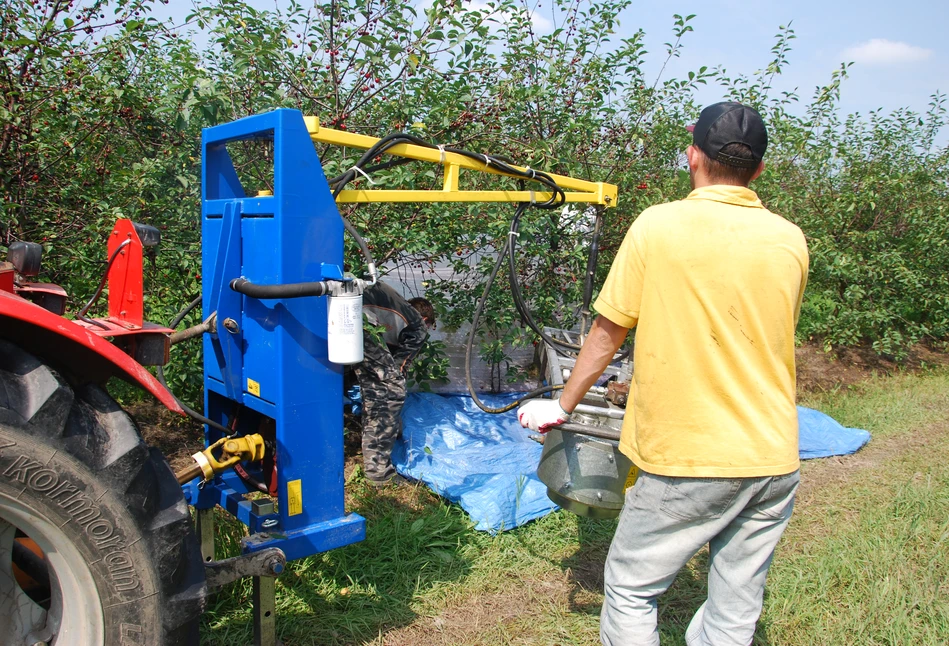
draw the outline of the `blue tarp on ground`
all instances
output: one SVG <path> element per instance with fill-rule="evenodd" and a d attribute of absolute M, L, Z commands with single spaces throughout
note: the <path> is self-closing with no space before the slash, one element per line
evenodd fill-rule
<path fill-rule="evenodd" d="M 870 433 L 866 430 L 844 427 L 831 417 L 819 411 L 798 406 L 799 434 L 799 453 L 801 459 L 807 459 L 849 454 L 854 453 L 870 440 Z"/>
<path fill-rule="evenodd" d="M 393 463 L 401 474 L 423 482 L 439 495 L 462 506 L 476 524 L 476 529 L 493 533 L 510 529 L 545 515 L 558 508 L 546 495 L 546 487 L 535 475 L 543 447 L 531 439 L 517 421 L 516 410 L 496 415 L 484 413 L 467 396 L 445 396 L 427 393 L 410 393 L 403 409 L 403 438 L 393 449 Z M 516 395 L 480 397 L 488 407 L 499 407 L 516 400 Z"/>
<path fill-rule="evenodd" d="M 496 415 L 483 413 L 468 396 L 447 396 L 428 393 L 410 393 L 403 410 L 404 436 L 394 447 L 392 460 L 400 474 L 423 482 L 439 495 L 462 506 L 476 524 L 476 529 L 493 533 L 510 529 L 545 515 L 558 508 L 546 495 L 546 486 L 535 476 L 543 446 L 531 440 L 516 420 L 516 410 Z M 798 407 L 800 430 L 800 456 L 804 459 L 854 453 L 870 439 L 868 431 L 845 428 L 828 416 L 815 410 Z M 483 403 L 491 407 L 499 407 L 514 400 L 517 395 L 482 396 Z"/>

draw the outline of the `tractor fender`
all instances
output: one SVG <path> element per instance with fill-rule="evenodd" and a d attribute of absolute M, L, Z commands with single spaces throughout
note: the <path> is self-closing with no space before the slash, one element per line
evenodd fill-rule
<path fill-rule="evenodd" d="M 105 339 L 70 321 L 11 293 L 0 291 L 0 337 L 13 342 L 34 355 L 40 356 L 51 365 L 63 370 L 80 383 L 101 383 L 110 377 L 115 376 L 140 386 L 170 410 L 180 414 L 185 414 L 173 395 L 144 367 Z"/>

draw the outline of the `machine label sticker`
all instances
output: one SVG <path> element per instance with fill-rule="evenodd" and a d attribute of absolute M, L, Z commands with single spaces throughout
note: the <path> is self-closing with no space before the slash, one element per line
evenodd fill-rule
<path fill-rule="evenodd" d="M 288 516 L 300 515 L 303 511 L 302 494 L 302 480 L 299 479 L 287 482 L 288 496 Z"/>
<path fill-rule="evenodd" d="M 630 470 L 627 476 L 624 487 L 624 492 L 634 485 L 638 477 L 639 473 L 639 469 L 634 464 Z"/>
<path fill-rule="evenodd" d="M 247 381 L 247 392 L 255 396 L 260 397 L 260 383 L 248 378 Z"/>

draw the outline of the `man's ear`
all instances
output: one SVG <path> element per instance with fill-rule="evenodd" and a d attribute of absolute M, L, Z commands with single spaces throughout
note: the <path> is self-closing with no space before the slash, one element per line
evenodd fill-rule
<path fill-rule="evenodd" d="M 701 164 L 701 159 L 703 155 L 694 145 L 690 145 L 685 149 L 690 171 L 694 173 L 698 169 Z"/>
<path fill-rule="evenodd" d="M 750 181 L 757 179 L 764 171 L 766 167 L 763 160 L 759 165 L 752 177 Z"/>

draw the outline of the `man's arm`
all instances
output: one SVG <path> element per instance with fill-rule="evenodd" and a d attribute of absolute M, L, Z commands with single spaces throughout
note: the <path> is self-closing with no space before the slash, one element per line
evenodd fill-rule
<path fill-rule="evenodd" d="M 567 414 L 572 412 L 610 363 L 629 332 L 629 328 L 623 327 L 600 315 L 594 321 L 583 345 L 575 365 L 560 397 L 560 405 Z"/>
<path fill-rule="evenodd" d="M 519 422 L 525 427 L 543 432 L 568 420 L 569 416 L 609 364 L 629 332 L 629 328 L 624 327 L 601 315 L 596 318 L 593 324 L 559 400 L 541 399 L 534 399 L 521 406 L 518 411 Z"/>
<path fill-rule="evenodd" d="M 399 365 L 401 370 L 404 374 L 408 365 L 416 355 L 420 351 L 428 337 L 428 331 L 423 319 L 419 316 L 409 321 L 409 324 L 399 333 L 399 345 L 392 353 L 394 358 Z"/>

